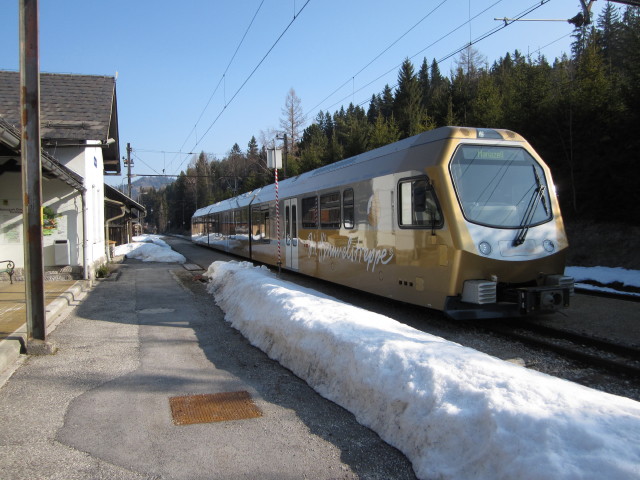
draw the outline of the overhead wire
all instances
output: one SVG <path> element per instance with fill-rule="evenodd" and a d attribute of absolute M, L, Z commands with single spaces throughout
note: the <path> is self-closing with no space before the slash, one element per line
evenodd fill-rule
<path fill-rule="evenodd" d="M 193 151 L 216 124 L 226 109 L 242 90 L 255 73 L 289 29 L 293 23 L 311 0 L 307 0 L 297 13 L 294 10 L 294 17 L 285 28 L 251 72 L 231 97 L 225 104 L 222 109 L 190 150 Z M 357 72 L 310 110 L 306 118 L 328 99 L 350 82 L 354 85 L 354 79 L 409 33 L 447 1 L 444 0 L 439 4 L 365 65 Z M 470 41 L 463 46 L 438 60 L 439 63 L 453 56 L 509 26 L 515 21 L 529 14 L 551 0 L 541 0 L 525 10 L 509 21 L 498 27 L 492 29 L 473 40 L 470 36 Z M 211 101 L 244 40 L 264 1 L 260 4 L 226 69 L 199 117 L 194 127 L 177 154 L 188 154 L 181 151 L 190 137 Z M 467 25 L 490 9 L 502 2 L 502 0 L 498 0 L 488 7 L 442 36 L 408 58 L 413 59 Z M 345 101 L 393 71 L 398 69 L 402 64 L 393 67 L 358 89 L 352 88 L 352 92 L 347 96 L 327 107 L 327 111 Z M 562 39 L 566 35 L 538 49 L 538 51 Z M 370 97 L 357 105 L 361 106 L 369 102 Z M 181 168 L 186 160 L 186 157 L 177 168 Z M 397 88 L 396 84 L 391 88 Z"/>
<path fill-rule="evenodd" d="M 484 34 L 465 45 L 438 60 L 439 63 L 455 55 L 490 36 L 491 36 L 507 27 L 516 21 L 531 13 L 552 0 L 540 0 L 539 2 L 526 9 L 512 18 L 504 21 L 504 23 L 490 30 Z"/>
<path fill-rule="evenodd" d="M 147 163 L 134 152 L 132 151 L 131 153 L 132 155 L 146 166 L 157 174 L 159 174 L 160 173 Z"/>
<path fill-rule="evenodd" d="M 199 140 L 197 140 L 193 147 L 189 150 L 194 150 L 201 142 L 217 122 L 227 108 L 233 101 L 252 77 L 265 60 L 289 29 L 305 8 L 310 2 L 312 0 L 307 0 L 297 13 L 294 12 L 294 16 L 293 18 L 274 42 L 262 58 L 229 100 L 206 130 Z M 179 168 L 184 164 L 185 158 L 178 167 Z"/>
<path fill-rule="evenodd" d="M 250 22 L 236 48 L 217 84 L 201 112 L 193 127 L 185 139 L 179 150 L 180 153 L 196 129 L 201 119 L 226 76 L 227 73 L 246 37 L 263 5 L 265 0 L 262 0 L 258 6 Z M 171 166 L 176 157 L 175 157 L 169 162 L 169 167 Z"/>
<path fill-rule="evenodd" d="M 509 26 L 515 21 L 531 13 L 552 0 L 540 0 L 517 15 L 509 22 L 503 24 L 488 31 L 449 54 L 436 61 L 440 63 L 486 38 Z M 430 44 L 410 57 L 407 57 L 411 60 L 460 29 L 479 16 L 502 1 L 503 0 L 499 0 L 468 20 Z M 329 110 L 337 105 L 342 103 L 355 94 L 361 91 L 385 76 L 401 67 L 402 63 L 388 70 L 371 81 L 333 104 L 326 109 Z M 362 106 L 371 100 L 367 98 L 356 105 Z M 546 45 L 545 47 L 550 45 L 558 41 L 567 36 L 566 35 Z M 395 83 L 391 88 L 395 88 L 399 85 Z"/>
<path fill-rule="evenodd" d="M 477 14 L 440 37 L 413 55 L 406 58 L 412 59 L 423 53 L 425 51 L 448 37 L 462 28 L 481 15 L 487 12 L 487 11 L 503 1 L 504 0 L 498 0 Z M 348 96 L 341 99 L 328 107 L 327 108 L 328 110 L 337 105 L 342 103 L 352 95 L 366 88 L 392 72 L 395 71 L 403 65 L 401 63 L 394 66 L 363 86 L 353 92 Z M 396 88 L 397 84 L 393 88 Z"/>
<path fill-rule="evenodd" d="M 351 77 L 333 91 L 309 111 L 315 111 L 317 107 L 321 105 L 329 98 L 349 83 L 353 81 L 356 77 L 372 64 L 385 53 L 426 19 L 430 16 L 448 0 L 444 0 L 434 8 L 389 45 L 382 51 Z"/>

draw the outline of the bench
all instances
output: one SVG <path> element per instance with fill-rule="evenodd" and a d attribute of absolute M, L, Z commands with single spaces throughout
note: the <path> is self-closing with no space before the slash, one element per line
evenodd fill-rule
<path fill-rule="evenodd" d="M 9 276 L 11 284 L 14 282 L 12 282 L 12 278 L 14 271 L 14 269 L 15 265 L 13 261 L 7 260 L 2 260 L 4 261 L 0 261 L 0 265 L 2 264 L 6 264 L 6 268 L 0 268 L 0 273 L 7 273 Z"/>

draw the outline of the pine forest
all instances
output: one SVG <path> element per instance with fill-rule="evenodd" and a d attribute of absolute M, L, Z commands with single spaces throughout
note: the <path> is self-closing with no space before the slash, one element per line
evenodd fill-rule
<path fill-rule="evenodd" d="M 447 125 L 510 129 L 524 136 L 551 168 L 565 219 L 593 223 L 616 222 L 629 225 L 638 225 L 640 197 L 638 162 L 640 153 L 640 7 L 621 8 L 608 4 L 602 15 L 591 24 L 575 29 L 573 36 L 572 51 L 551 62 L 543 56 L 531 58 L 515 50 L 490 64 L 473 45 L 461 53 L 449 75 L 443 74 L 435 60 L 415 65 L 407 58 L 400 67 L 395 87 L 387 85 L 363 105 L 349 105 L 334 112 L 320 111 L 306 128 L 300 100 L 291 88 L 282 109 L 281 130 L 286 136 L 286 176 L 290 177 L 434 128 Z M 235 143 L 224 158 L 212 158 L 203 153 L 193 158 L 188 168 L 172 183 L 160 189 L 148 188 L 141 200 L 148 212 L 145 222 L 158 232 L 188 232 L 191 216 L 196 209 L 273 182 L 273 172 L 266 168 L 266 142 L 260 147 L 254 135 L 244 148 Z"/>

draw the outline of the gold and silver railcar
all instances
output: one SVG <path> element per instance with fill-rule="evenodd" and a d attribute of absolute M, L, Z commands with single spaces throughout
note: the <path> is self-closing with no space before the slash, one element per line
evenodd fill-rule
<path fill-rule="evenodd" d="M 279 208 L 276 208 L 275 184 L 197 210 L 192 219 L 192 241 L 258 261 L 397 300 L 444 311 L 450 318 L 465 319 L 518 316 L 555 311 L 568 307 L 574 279 L 563 275 L 568 242 L 549 169 L 523 137 L 508 130 L 442 127 L 285 180 L 279 183 Z"/>

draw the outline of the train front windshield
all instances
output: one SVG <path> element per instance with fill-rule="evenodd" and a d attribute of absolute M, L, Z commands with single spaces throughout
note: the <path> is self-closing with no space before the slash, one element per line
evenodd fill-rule
<path fill-rule="evenodd" d="M 522 228 L 543 223 L 551 219 L 551 206 L 548 189 L 543 169 L 527 151 L 518 147 L 499 147 L 468 145 L 461 145 L 457 150 L 450 164 L 450 170 L 457 195 L 466 219 L 473 223 L 500 228 Z"/>

